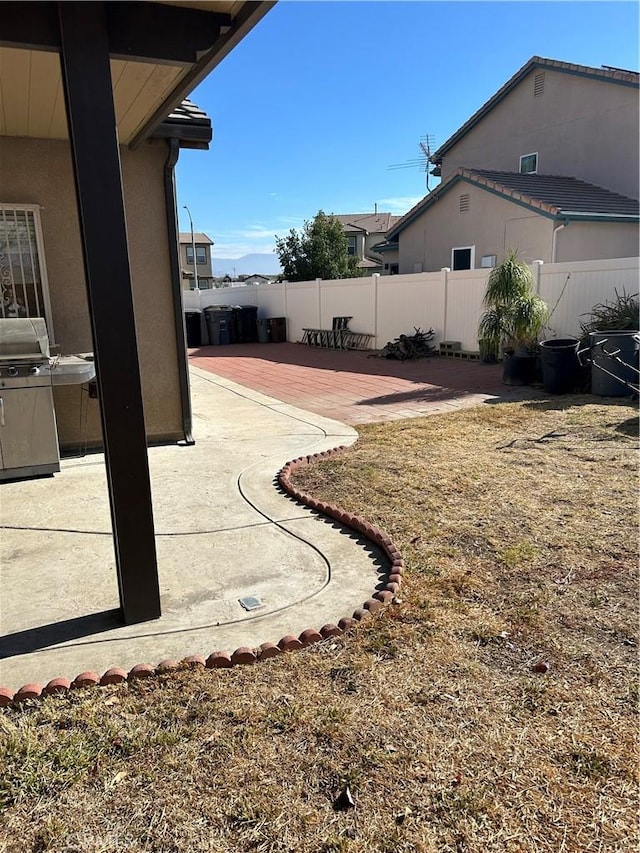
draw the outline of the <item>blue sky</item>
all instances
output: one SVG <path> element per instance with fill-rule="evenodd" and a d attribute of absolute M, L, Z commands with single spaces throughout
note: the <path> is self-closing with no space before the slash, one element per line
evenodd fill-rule
<path fill-rule="evenodd" d="M 638 69 L 639 6 L 634 2 L 391 2 L 300 2 L 281 0 L 193 93 L 191 98 L 213 118 L 214 138 L 209 152 L 182 150 L 177 168 L 181 231 L 190 227 L 183 204 L 189 204 L 196 230 L 206 232 L 215 242 L 213 259 L 226 258 L 273 251 L 275 234 L 283 236 L 319 211 L 345 213 L 372 211 L 376 201 L 379 209 L 401 214 L 426 193 L 425 174 L 417 169 L 388 169 L 419 156 L 418 141 L 428 133 L 438 147 L 533 54 L 580 64 Z"/>

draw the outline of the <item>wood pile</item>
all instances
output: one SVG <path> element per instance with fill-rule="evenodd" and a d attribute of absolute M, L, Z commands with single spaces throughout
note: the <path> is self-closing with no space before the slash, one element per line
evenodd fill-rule
<path fill-rule="evenodd" d="M 432 356 L 436 354 L 436 348 L 432 344 L 435 334 L 432 328 L 425 333 L 421 329 L 414 327 L 415 334 L 411 335 L 401 335 L 393 341 L 388 342 L 378 353 L 378 357 L 401 360 L 416 359 Z"/>

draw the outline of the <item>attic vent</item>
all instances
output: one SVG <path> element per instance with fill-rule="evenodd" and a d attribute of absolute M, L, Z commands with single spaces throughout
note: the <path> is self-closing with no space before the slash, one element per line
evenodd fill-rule
<path fill-rule="evenodd" d="M 470 198 L 469 194 L 462 194 L 459 199 L 459 212 L 464 213 L 468 212 L 470 205 Z"/>
<path fill-rule="evenodd" d="M 542 95 L 544 91 L 545 74 L 544 70 L 535 74 L 534 79 L 534 96 L 538 96 Z"/>

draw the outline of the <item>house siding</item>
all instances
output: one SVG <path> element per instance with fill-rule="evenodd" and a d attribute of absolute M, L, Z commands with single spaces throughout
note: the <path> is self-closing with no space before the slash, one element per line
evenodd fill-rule
<path fill-rule="evenodd" d="M 147 436 L 150 441 L 171 441 L 182 437 L 180 391 L 164 196 L 163 171 L 167 155 L 166 143 L 154 140 L 135 151 L 122 147 L 120 151 L 126 209 L 133 294 Z M 46 140 L 0 137 L 0 196 L 5 203 L 40 204 L 44 245 L 54 326 L 60 355 L 93 350 L 75 189 L 68 141 Z M 61 447 L 97 446 L 102 442 L 98 404 L 79 385 L 55 389 L 56 416 Z"/>
<path fill-rule="evenodd" d="M 499 262 L 507 249 L 516 248 L 527 263 L 539 259 L 549 262 L 551 257 L 553 221 L 521 206 L 465 182 L 459 182 L 443 195 L 420 216 L 399 233 L 399 274 L 414 273 L 416 264 L 422 264 L 422 271 L 434 271 L 451 266 L 451 251 L 453 247 L 475 246 L 475 268 L 479 268 L 482 255 L 496 255 Z M 459 199 L 461 194 L 469 194 L 469 210 L 465 213 L 459 213 Z"/>
<path fill-rule="evenodd" d="M 591 260 L 601 260 L 611 258 L 620 258 L 637 257 L 640 253 L 639 239 L 640 235 L 640 226 L 635 223 L 611 223 L 570 222 L 567 227 L 558 232 L 556 239 L 556 261 Z"/>
<path fill-rule="evenodd" d="M 537 96 L 533 95 L 534 75 L 541 69 L 534 69 L 461 139 L 443 157 L 441 170 L 443 179 L 459 167 L 519 171 L 519 156 L 537 152 L 539 174 L 576 177 L 633 198 L 639 198 L 639 171 L 640 125 L 638 88 L 563 73 L 545 68 L 544 94 Z"/>

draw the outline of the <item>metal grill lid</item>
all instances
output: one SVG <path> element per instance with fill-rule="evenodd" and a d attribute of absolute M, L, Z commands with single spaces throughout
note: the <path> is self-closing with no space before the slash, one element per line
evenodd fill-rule
<path fill-rule="evenodd" d="M 14 360 L 41 360 L 48 359 L 50 353 L 48 335 L 44 318 L 33 317 L 35 318 L 0 318 L 0 357 L 3 361 Z"/>

